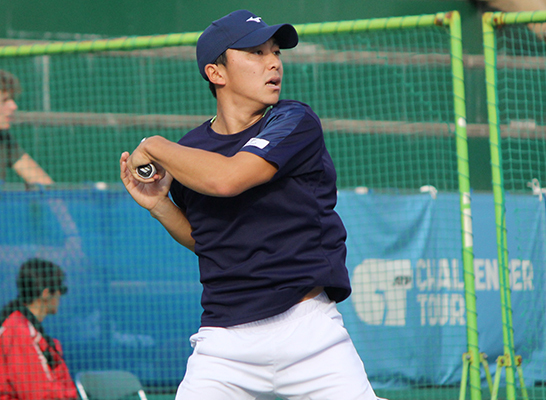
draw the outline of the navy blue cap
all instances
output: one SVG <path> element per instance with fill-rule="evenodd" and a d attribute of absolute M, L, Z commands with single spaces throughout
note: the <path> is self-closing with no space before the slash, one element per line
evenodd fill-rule
<path fill-rule="evenodd" d="M 197 59 L 199 70 L 204 79 L 208 81 L 208 78 L 205 72 L 205 65 L 214 63 L 218 57 L 228 49 L 242 49 L 261 45 L 274 36 L 277 43 L 281 49 L 294 48 L 298 43 L 298 36 L 297 32 L 293 26 L 289 24 L 282 24 L 270 26 L 263 22 L 262 18 L 246 10 L 237 10 L 213 22 L 202 34 L 198 40 L 196 50 Z"/>

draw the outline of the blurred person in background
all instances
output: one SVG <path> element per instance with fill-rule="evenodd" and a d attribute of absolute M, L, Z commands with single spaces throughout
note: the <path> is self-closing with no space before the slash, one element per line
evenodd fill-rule
<path fill-rule="evenodd" d="M 9 131 L 14 114 L 18 107 L 14 99 L 21 93 L 21 87 L 18 78 L 12 74 L 4 70 L 0 70 L 0 181 L 6 180 L 6 169 L 11 167 L 27 184 L 51 185 L 53 181 L 50 177 L 40 166 L 15 140 L 12 136 Z"/>
<path fill-rule="evenodd" d="M 9 131 L 15 112 L 18 108 L 15 99 L 22 91 L 19 79 L 14 75 L 4 70 L 0 70 L 0 183 L 6 179 L 6 173 L 8 168 L 12 168 L 24 181 L 26 185 L 51 185 L 55 182 L 28 153 L 18 144 Z M 50 198 L 48 202 L 49 207 L 59 222 L 66 237 L 67 246 L 74 252 L 81 252 L 81 238 L 79 234 L 78 229 L 63 200 L 56 198 Z"/>
<path fill-rule="evenodd" d="M 18 297 L 3 308 L 0 315 L 0 400 L 35 400 L 58 399 L 77 399 L 77 392 L 64 359 L 60 342 L 45 333 L 42 323 L 47 316 L 58 312 L 61 296 L 68 291 L 64 282 L 65 274 L 59 266 L 47 260 L 32 258 L 21 265 L 17 279 Z"/>

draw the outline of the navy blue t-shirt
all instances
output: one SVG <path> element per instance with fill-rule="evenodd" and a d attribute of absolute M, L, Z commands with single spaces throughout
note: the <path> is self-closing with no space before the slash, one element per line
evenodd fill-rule
<path fill-rule="evenodd" d="M 276 165 L 279 169 L 271 181 L 248 190 L 234 197 L 216 197 L 204 195 L 187 188 L 174 180 L 171 187 L 171 195 L 175 203 L 186 212 L 195 242 L 195 252 L 199 258 L 200 278 L 203 288 L 201 325 L 225 327 L 255 321 L 282 313 L 298 302 L 314 286 L 323 286 L 330 299 L 340 302 L 349 296 L 351 289 L 346 265 L 346 232 L 339 215 L 333 210 L 337 200 L 336 175 L 332 160 L 326 148 L 319 118 L 307 105 L 296 101 L 282 100 L 269 110 L 261 120 L 244 131 L 231 135 L 221 135 L 213 131 L 209 121 L 188 133 L 180 140 L 179 144 L 218 153 L 230 157 L 241 151 L 251 152 Z"/>

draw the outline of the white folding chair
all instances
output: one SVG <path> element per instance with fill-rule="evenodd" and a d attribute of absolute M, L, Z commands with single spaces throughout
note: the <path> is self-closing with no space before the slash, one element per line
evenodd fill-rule
<path fill-rule="evenodd" d="M 76 374 L 75 381 L 78 392 L 83 400 L 114 400 L 129 399 L 129 396 L 139 396 L 140 400 L 147 400 L 147 398 L 140 380 L 131 372 L 119 370 L 108 370 L 104 371 L 83 371 Z"/>

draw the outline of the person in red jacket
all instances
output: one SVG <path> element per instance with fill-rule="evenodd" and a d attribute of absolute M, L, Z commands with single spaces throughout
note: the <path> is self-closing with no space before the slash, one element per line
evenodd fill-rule
<path fill-rule="evenodd" d="M 59 266 L 49 261 L 33 258 L 22 264 L 17 280 L 18 296 L 4 307 L 0 315 L 0 400 L 35 400 L 58 399 L 77 399 L 77 392 L 62 354 L 62 349 L 59 341 L 48 336 L 42 326 L 42 322 L 48 315 L 57 313 L 61 296 L 67 292 L 67 287 L 63 284 L 65 274 Z"/>

